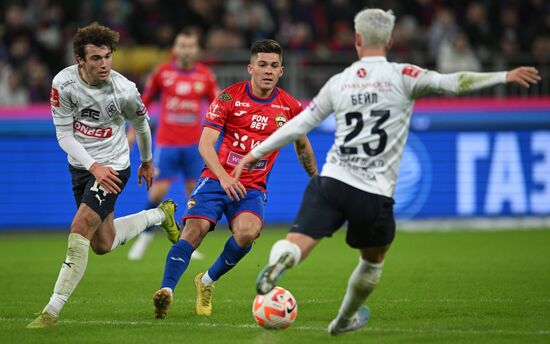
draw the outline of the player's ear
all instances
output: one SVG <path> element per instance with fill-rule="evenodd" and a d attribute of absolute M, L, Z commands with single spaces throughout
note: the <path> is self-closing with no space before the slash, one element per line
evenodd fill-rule
<path fill-rule="evenodd" d="M 75 56 L 75 59 L 78 65 L 81 66 L 82 66 L 82 65 L 85 61 L 77 54 L 73 55 Z"/>
<path fill-rule="evenodd" d="M 284 72 L 284 66 L 281 66 L 279 77 L 279 78 L 283 76 Z"/>
<path fill-rule="evenodd" d="M 253 68 L 251 64 L 248 64 L 247 69 L 249 74 L 252 75 L 252 72 Z"/>
<path fill-rule="evenodd" d="M 391 46 L 392 48 L 393 43 L 393 39 L 391 37 L 388 40 L 387 44 L 386 42 L 386 47 L 385 47 L 387 51 L 390 50 Z"/>
<path fill-rule="evenodd" d="M 363 44 L 362 45 L 362 40 L 361 35 L 357 32 L 356 31 L 354 36 L 355 40 L 355 47 L 358 48 L 362 46 Z"/>

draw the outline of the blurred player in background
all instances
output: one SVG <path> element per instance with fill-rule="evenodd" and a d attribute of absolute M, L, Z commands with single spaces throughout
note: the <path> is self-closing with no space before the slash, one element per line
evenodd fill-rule
<path fill-rule="evenodd" d="M 73 191 L 78 211 L 73 220 L 69 237 L 67 253 L 49 302 L 36 319 L 29 324 L 26 328 L 42 328 L 56 325 L 60 311 L 80 281 L 86 269 L 89 247 L 97 254 L 107 254 L 153 224 L 161 224 L 167 232 L 170 240 L 176 242 L 179 235 L 178 225 L 174 220 L 175 203 L 168 201 L 161 203 L 158 208 L 114 219 L 114 207 L 118 196 L 125 186 L 130 176 L 129 146 L 125 133 L 126 118 L 130 121 L 135 130 L 141 159 L 141 164 L 138 171 L 138 184 L 144 179 L 148 190 L 153 180 L 152 143 L 147 112 L 135 84 L 111 69 L 112 55 L 120 34 L 95 23 L 78 30 L 74 37 L 74 51 L 77 63 L 62 70 L 53 79 L 50 99 L 53 119 L 59 144 L 68 155 Z"/>
<path fill-rule="evenodd" d="M 142 98 L 145 106 L 149 107 L 157 95 L 161 94 L 161 109 L 156 136 L 155 152 L 153 161 L 158 173 L 155 177 L 155 181 L 148 193 L 148 202 L 145 208 L 150 209 L 156 208 L 165 196 L 174 180 L 183 175 L 186 197 L 190 194 L 205 164 L 198 151 L 198 144 L 202 129 L 201 105 L 205 102 L 211 103 L 219 92 L 214 73 L 205 65 L 197 62 L 200 55 L 200 40 L 199 33 L 195 30 L 190 28 L 182 31 L 176 36 L 172 49 L 173 59 L 159 66 L 152 76 L 148 80 Z M 132 260 L 140 260 L 154 238 L 154 227 L 150 227 L 146 231 L 142 232 L 128 253 L 128 258 Z M 201 254 L 196 250 L 192 258 L 201 258 Z M 133 131 L 129 131 L 130 145 L 133 141 Z"/>
<path fill-rule="evenodd" d="M 506 72 L 486 73 L 461 72 L 452 74 L 441 74 L 408 64 L 389 63 L 386 59 L 386 54 L 392 43 L 391 37 L 395 20 L 393 13 L 377 9 L 364 9 L 355 16 L 355 45 L 360 60 L 330 79 L 322 88 L 306 110 L 254 149 L 242 159 L 234 172 L 235 178 L 248 179 L 247 168 L 267 154 L 304 135 L 334 112 L 336 120 L 336 128 L 334 144 L 328 153 L 321 174 L 311 179 L 305 191 L 298 215 L 286 238 L 275 243 L 271 250 L 268 264 L 258 277 L 256 288 L 261 295 L 269 292 L 276 284 L 284 271 L 303 261 L 322 238 L 329 237 L 347 221 L 346 243 L 360 252 L 359 263 L 349 278 L 347 290 L 337 316 L 328 326 L 329 333 L 335 335 L 361 328 L 370 317 L 370 310 L 363 305 L 377 284 L 381 274 L 384 258 L 394 238 L 395 224 L 393 209 L 393 198 L 400 162 L 408 135 L 409 125 L 415 99 L 431 93 L 461 94 L 504 83 L 516 83 L 525 87 L 540 80 L 537 69 L 522 67 Z"/>
<path fill-rule="evenodd" d="M 267 39 L 255 42 L 252 46 L 250 63 L 247 68 L 252 80 L 248 82 L 240 82 L 225 89 L 209 107 L 199 145 L 199 150 L 207 166 L 203 172 L 189 199 L 184 216 L 184 229 L 179 241 L 168 252 L 161 288 L 154 295 L 154 317 L 164 319 L 172 302 L 174 289 L 188 266 L 191 254 L 199 245 L 208 232 L 213 230 L 224 213 L 227 218 L 232 234 L 220 255 L 208 271 L 198 274 L 194 279 L 197 295 L 195 311 L 199 315 L 210 316 L 212 311 L 211 299 L 214 282 L 234 267 L 251 249 L 263 226 L 267 180 L 279 151 L 273 152 L 255 164 L 245 178 L 239 181 L 229 175 L 244 155 L 301 111 L 302 107 L 298 101 L 276 85 L 283 72 L 282 49 L 276 41 Z M 310 177 L 318 172 L 309 139 L 304 135 L 295 138 L 295 149 L 301 163 Z M 223 132 L 222 141 L 217 153 L 214 146 Z"/>

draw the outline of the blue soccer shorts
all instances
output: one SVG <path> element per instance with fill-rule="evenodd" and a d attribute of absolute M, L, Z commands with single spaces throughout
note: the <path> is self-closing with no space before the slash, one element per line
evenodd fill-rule
<path fill-rule="evenodd" d="M 175 180 L 178 176 L 182 176 L 185 181 L 196 180 L 198 179 L 204 166 L 204 163 L 196 145 L 181 147 L 167 147 L 160 146 L 156 147 L 153 161 L 158 173 L 155 178 L 158 180 L 166 179 Z"/>
<path fill-rule="evenodd" d="M 183 216 L 183 221 L 189 218 L 201 218 L 211 222 L 210 230 L 213 231 L 217 223 L 224 214 L 230 226 L 233 219 L 240 214 L 244 212 L 248 212 L 255 215 L 263 222 L 267 197 L 266 193 L 256 189 L 248 190 L 245 198 L 238 201 L 231 201 L 218 180 L 210 178 L 200 178 L 189 198 L 186 209 Z"/>

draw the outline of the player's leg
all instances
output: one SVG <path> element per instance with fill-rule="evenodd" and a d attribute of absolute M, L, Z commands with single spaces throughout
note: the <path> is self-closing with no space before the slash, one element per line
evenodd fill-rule
<path fill-rule="evenodd" d="M 99 203 L 104 203 L 96 200 L 97 195 L 103 202 L 104 192 L 98 186 L 93 176 L 88 171 L 76 169 L 71 166 L 69 168 L 72 179 L 72 185 L 75 201 L 78 209 L 71 225 L 71 232 L 68 238 L 68 245 L 66 257 L 61 267 L 50 301 L 36 319 L 29 324 L 26 328 L 42 328 L 51 326 L 56 324 L 61 310 L 76 287 L 84 274 L 87 265 L 90 240 L 102 223 L 101 211 Z"/>
<path fill-rule="evenodd" d="M 359 262 L 349 278 L 346 292 L 337 316 L 329 325 L 328 330 L 330 334 L 335 335 L 356 330 L 364 326 L 370 316 L 370 310 L 364 305 L 368 297 L 374 290 L 379 280 L 382 270 L 384 258 L 395 236 L 395 221 L 393 215 L 393 200 L 387 197 L 376 195 L 352 189 L 348 195 L 350 202 L 348 209 L 349 222 L 346 237 L 347 244 L 352 247 L 360 249 L 361 255 Z"/>
<path fill-rule="evenodd" d="M 182 275 L 188 267 L 192 253 L 200 244 L 203 239 L 209 231 L 214 229 L 215 225 L 223 213 L 223 207 L 227 196 L 217 181 L 207 178 L 199 180 L 191 196 L 184 214 L 184 219 L 185 225 L 178 242 L 172 246 L 167 255 L 163 279 L 161 287 L 153 296 L 154 314 L 155 318 L 163 318 L 166 316 L 173 298 L 173 292 Z"/>
<path fill-rule="evenodd" d="M 189 198 L 201 174 L 205 164 L 200 154 L 198 149 L 198 145 L 194 145 L 181 148 L 181 169 L 183 173 L 184 185 L 184 190 L 186 198 Z M 192 253 L 191 259 L 201 260 L 205 258 L 204 254 L 197 249 Z"/>
<path fill-rule="evenodd" d="M 206 272 L 198 274 L 195 279 L 195 285 L 197 294 L 196 305 L 196 314 L 201 315 L 210 316 L 212 312 L 212 291 L 214 282 L 235 267 L 242 258 L 251 250 L 253 242 L 259 235 L 263 226 L 263 220 L 266 197 L 264 193 L 258 190 L 249 190 L 244 198 L 237 202 L 229 202 L 225 214 L 229 221 L 233 236 L 228 239 L 221 254 Z"/>
<path fill-rule="evenodd" d="M 167 255 L 161 287 L 153 296 L 154 313 L 154 317 L 160 319 L 165 318 L 167 314 L 173 299 L 173 292 L 182 275 L 186 270 L 190 262 L 193 251 L 199 246 L 203 239 L 213 226 L 210 221 L 200 218 L 187 218 L 179 241 L 172 246 Z"/>
<path fill-rule="evenodd" d="M 340 228 L 344 221 L 344 217 L 339 208 L 340 203 L 345 202 L 340 183 L 330 178 L 316 176 L 311 178 L 305 191 L 301 206 L 294 224 L 291 228 L 285 239 L 276 242 L 271 249 L 268 265 L 260 273 L 256 281 L 256 289 L 259 294 L 266 294 L 274 288 L 286 270 L 295 266 L 301 261 L 303 261 L 323 237 L 329 237 Z"/>
<path fill-rule="evenodd" d="M 146 251 L 154 239 L 154 233 L 157 227 L 156 225 L 152 225 L 139 234 L 136 240 L 133 244 L 128 253 L 128 259 L 133 260 L 138 260 L 142 259 Z M 158 207 L 168 191 L 171 185 L 171 180 L 165 179 L 156 179 L 150 189 L 148 195 L 148 199 L 145 208 L 147 210 L 154 209 Z"/>

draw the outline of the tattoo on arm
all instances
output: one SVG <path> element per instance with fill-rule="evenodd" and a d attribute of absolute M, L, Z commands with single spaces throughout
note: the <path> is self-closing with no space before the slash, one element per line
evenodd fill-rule
<path fill-rule="evenodd" d="M 297 141 L 295 144 L 296 153 L 301 164 L 306 172 L 310 177 L 317 174 L 317 169 L 315 157 L 311 148 L 306 145 L 305 143 Z"/>

